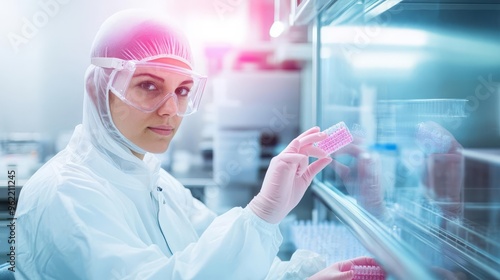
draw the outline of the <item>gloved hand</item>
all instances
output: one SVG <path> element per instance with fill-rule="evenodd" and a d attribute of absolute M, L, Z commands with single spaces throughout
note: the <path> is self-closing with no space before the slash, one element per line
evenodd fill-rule
<path fill-rule="evenodd" d="M 374 155 L 370 155 L 368 152 L 359 156 L 358 161 L 358 184 L 357 203 L 378 219 L 383 219 L 386 211 L 386 207 L 384 199 L 384 190 L 381 184 L 382 167 L 379 159 Z"/>
<path fill-rule="evenodd" d="M 434 122 L 425 122 L 419 124 L 416 136 L 416 143 L 426 155 L 426 168 L 424 171 L 422 180 L 427 194 L 435 203 L 441 207 L 444 215 L 448 218 L 454 218 L 461 217 L 463 209 L 462 199 L 463 201 L 464 161 L 463 148 L 450 132 L 440 125 Z"/>
<path fill-rule="evenodd" d="M 464 171 L 464 156 L 462 155 L 449 153 L 450 154 L 430 154 L 426 160 L 426 172 L 423 179 L 427 196 L 433 200 L 436 205 L 440 206 L 444 216 L 448 218 L 457 218 L 461 217 L 463 213 Z"/>
<path fill-rule="evenodd" d="M 320 131 L 319 127 L 313 127 L 300 135 L 296 138 L 279 154 L 272 159 L 265 176 L 261 190 L 252 200 L 248 205 L 255 214 L 267 222 L 275 224 L 280 222 L 300 201 L 315 175 L 328 165 L 332 160 L 326 153 L 317 147 L 313 146 L 314 142 L 321 141 L 328 136 Z M 320 158 L 309 165 L 309 157 L 316 157 Z"/>
<path fill-rule="evenodd" d="M 339 177 L 349 194 L 356 199 L 358 204 L 378 219 L 384 220 L 388 218 L 384 198 L 384 190 L 381 183 L 383 174 L 382 172 L 383 168 L 377 155 L 369 153 L 363 147 L 363 140 L 355 136 L 352 144 L 347 146 L 333 154 L 334 158 L 330 165 Z M 349 165 L 345 165 L 335 160 L 339 156 L 349 156 L 352 161 Z"/>
<path fill-rule="evenodd" d="M 335 263 L 331 265 L 311 276 L 308 280 L 346 280 L 354 278 L 354 272 L 352 269 L 353 266 L 358 265 L 378 265 L 374 259 L 367 257 L 360 257 L 352 259 Z"/>

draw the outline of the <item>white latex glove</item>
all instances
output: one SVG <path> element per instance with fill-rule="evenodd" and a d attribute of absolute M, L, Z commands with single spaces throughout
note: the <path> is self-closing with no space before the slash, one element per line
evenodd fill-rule
<path fill-rule="evenodd" d="M 321 141 L 328 136 L 320 131 L 319 127 L 313 127 L 300 135 L 296 138 L 279 154 L 272 159 L 265 176 L 261 190 L 252 200 L 248 205 L 255 214 L 267 222 L 275 224 L 280 222 L 300 201 L 315 175 L 328 165 L 332 160 L 325 152 L 313 145 L 314 142 Z M 309 157 L 320 158 L 309 165 Z"/>
<path fill-rule="evenodd" d="M 367 257 L 360 257 L 352 259 L 335 263 L 329 266 L 308 278 L 308 280 L 348 280 L 354 278 L 354 272 L 352 269 L 353 266 L 358 265 L 378 265 L 374 259 Z"/>

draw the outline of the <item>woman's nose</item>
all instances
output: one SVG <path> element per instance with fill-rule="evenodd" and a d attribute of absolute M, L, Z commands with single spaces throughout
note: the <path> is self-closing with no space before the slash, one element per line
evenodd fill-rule
<path fill-rule="evenodd" d="M 175 95 L 171 95 L 167 97 L 167 98 L 160 106 L 157 111 L 159 115 L 173 115 L 177 114 L 178 108 L 177 99 Z"/>

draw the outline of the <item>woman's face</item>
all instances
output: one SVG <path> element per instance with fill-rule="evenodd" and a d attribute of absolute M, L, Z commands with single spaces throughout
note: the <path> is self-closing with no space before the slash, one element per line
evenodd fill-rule
<path fill-rule="evenodd" d="M 125 103 L 109 91 L 109 99 L 112 118 L 115 125 L 124 136 L 135 144 L 148 152 L 157 153 L 163 153 L 168 147 L 170 142 L 177 131 L 183 118 L 177 115 L 177 106 L 174 98 L 170 98 L 157 109 L 150 113 L 146 113 L 135 108 Z M 151 73 L 140 71 L 135 73 L 131 80 L 127 91 L 141 89 L 160 88 L 169 93 L 177 91 L 185 85 L 186 81 L 180 75 L 170 75 L 165 71 L 155 71 Z M 187 65 L 177 60 L 168 58 L 153 60 L 152 62 L 162 63 L 190 69 Z M 143 155 L 134 152 L 135 155 L 142 159 Z"/>

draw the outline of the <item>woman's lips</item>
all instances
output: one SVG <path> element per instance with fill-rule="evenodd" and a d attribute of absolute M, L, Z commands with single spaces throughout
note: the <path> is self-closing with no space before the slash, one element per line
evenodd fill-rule
<path fill-rule="evenodd" d="M 167 126 L 156 126 L 154 127 L 148 127 L 149 129 L 155 133 L 163 136 L 167 136 L 173 133 L 173 127 Z"/>

